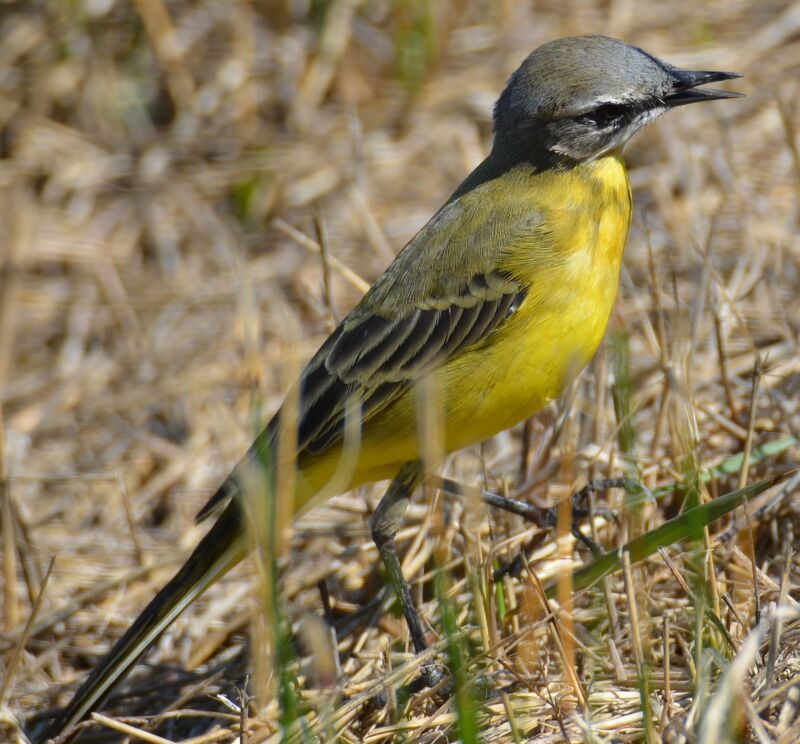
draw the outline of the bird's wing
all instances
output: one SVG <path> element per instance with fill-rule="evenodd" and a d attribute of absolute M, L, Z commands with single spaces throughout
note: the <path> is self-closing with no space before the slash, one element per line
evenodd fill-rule
<path fill-rule="evenodd" d="M 450 200 L 411 241 L 318 350 L 301 375 L 298 400 L 297 439 L 298 453 L 321 454 L 343 438 L 348 402 L 358 403 L 362 423 L 392 403 L 423 375 L 486 338 L 524 302 L 529 287 L 513 274 L 508 259 L 521 244 L 530 249 L 542 224 L 541 213 L 498 183 L 490 182 Z M 246 458 L 263 457 L 279 430 L 280 411 L 252 446 Z M 235 482 L 229 479 L 198 515 L 198 520 L 210 515 L 235 489 Z"/>
<path fill-rule="evenodd" d="M 541 220 L 527 207 L 514 200 L 498 205 L 479 189 L 446 204 L 407 246 L 321 347 L 302 373 L 299 399 L 298 448 L 311 454 L 320 454 L 343 438 L 347 401 L 355 396 L 364 422 L 398 398 L 412 383 L 466 349 L 482 341 L 522 304 L 529 288 L 507 269 L 506 255 L 521 243 L 529 243 Z"/>

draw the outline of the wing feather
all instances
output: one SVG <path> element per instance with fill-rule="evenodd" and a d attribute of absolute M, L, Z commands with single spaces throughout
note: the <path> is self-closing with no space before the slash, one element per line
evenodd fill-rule
<path fill-rule="evenodd" d="M 371 316 L 349 324 L 344 320 L 339 335 L 329 352 L 316 364 L 312 362 L 304 375 L 301 390 L 324 390 L 315 399 L 301 394 L 301 412 L 298 439 L 299 448 L 313 454 L 320 454 L 340 439 L 344 431 L 346 402 L 349 396 L 357 396 L 361 409 L 362 423 L 395 399 L 426 372 L 436 368 L 464 349 L 483 340 L 520 306 L 527 292 L 517 283 L 494 274 L 489 276 L 475 275 L 465 282 L 461 292 L 441 309 L 415 309 L 390 323 L 386 318 Z M 326 375 L 334 381 L 325 388 L 318 378 Z"/>
<path fill-rule="evenodd" d="M 508 213 L 499 221 L 485 211 L 492 200 L 481 196 L 481 186 L 448 202 L 404 250 L 338 328 L 338 337 L 329 347 L 320 349 L 305 374 L 316 378 L 309 390 L 323 387 L 317 378 L 326 374 L 340 381 L 316 399 L 300 395 L 300 449 L 314 454 L 323 452 L 342 437 L 347 397 L 357 395 L 363 423 L 390 404 L 424 374 L 446 363 L 450 358 L 483 341 L 524 302 L 528 289 L 506 265 L 506 255 L 515 255 L 514 245 L 534 243 L 543 216 L 520 200 L 507 205 Z M 344 397 L 334 402 L 337 393 Z"/>

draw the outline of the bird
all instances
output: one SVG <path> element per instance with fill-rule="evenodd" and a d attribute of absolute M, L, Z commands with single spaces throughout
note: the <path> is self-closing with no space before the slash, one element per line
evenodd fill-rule
<path fill-rule="evenodd" d="M 391 481 L 370 519 L 371 533 L 406 620 L 413 649 L 419 655 L 428 649 L 425 631 L 401 569 L 395 538 L 413 491 L 439 466 L 443 455 L 487 439 L 533 415 L 557 397 L 593 357 L 603 337 L 614 304 L 632 210 L 632 194 L 621 149 L 633 135 L 671 109 L 689 104 L 738 97 L 740 93 L 699 86 L 740 77 L 739 73 L 680 69 L 624 41 L 600 35 L 560 38 L 535 48 L 512 74 L 493 108 L 493 139 L 490 152 L 401 251 L 310 359 L 283 404 L 196 518 L 216 520 L 180 570 L 155 597 L 92 672 L 48 730 L 44 739 L 65 732 L 95 709 L 161 633 L 198 596 L 252 551 L 258 537 L 260 549 L 274 550 L 278 494 L 288 498 L 292 515 L 316 500 L 372 482 Z M 420 420 L 432 410 L 440 423 L 437 447 Z M 276 473 L 290 462 L 289 494 Z M 427 664 L 422 671 L 428 684 L 437 681 L 437 668 Z"/>

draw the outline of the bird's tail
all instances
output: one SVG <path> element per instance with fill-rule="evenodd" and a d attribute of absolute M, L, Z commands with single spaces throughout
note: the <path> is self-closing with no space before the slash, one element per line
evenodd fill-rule
<path fill-rule="evenodd" d="M 67 707 L 46 732 L 41 741 L 54 737 L 77 723 L 99 704 L 119 679 L 125 675 L 152 643 L 194 599 L 248 554 L 243 506 L 235 498 L 227 506 L 211 529 L 198 545 L 184 565 L 172 579 L 155 597 L 78 690 Z"/>

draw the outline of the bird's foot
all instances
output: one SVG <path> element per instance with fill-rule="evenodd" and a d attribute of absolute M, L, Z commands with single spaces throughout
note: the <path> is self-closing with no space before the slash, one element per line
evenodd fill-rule
<path fill-rule="evenodd" d="M 589 505 L 589 496 L 593 493 L 605 491 L 612 488 L 622 488 L 633 494 L 640 493 L 644 487 L 633 479 L 623 477 L 592 480 L 572 496 L 572 533 L 576 539 L 586 546 L 595 557 L 603 553 L 601 547 L 579 529 L 579 523 L 593 514 L 614 522 L 618 521 L 616 515 L 609 509 L 600 507 L 592 509 Z M 492 505 L 516 513 L 543 528 L 553 528 L 557 520 L 557 507 L 544 508 L 494 494 L 489 499 L 485 492 L 484 499 Z M 508 563 L 499 567 L 494 574 L 494 579 L 498 580 L 507 575 L 518 577 L 521 573 L 524 566 L 524 555 L 534 549 L 544 539 L 540 534 L 534 536 L 531 541 L 521 553 Z M 520 506 L 521 502 L 526 506 L 523 510 Z"/>

